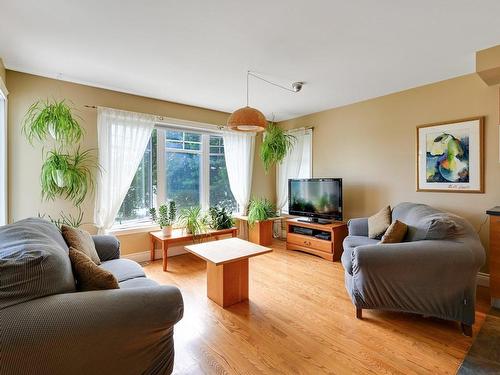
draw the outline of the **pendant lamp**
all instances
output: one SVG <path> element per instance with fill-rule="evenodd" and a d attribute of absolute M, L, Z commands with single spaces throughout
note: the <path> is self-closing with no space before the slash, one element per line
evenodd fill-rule
<path fill-rule="evenodd" d="M 303 83 L 301 82 L 296 82 L 292 84 L 292 90 L 269 81 L 247 70 L 246 101 L 246 106 L 238 109 L 231 114 L 227 122 L 227 125 L 229 129 L 237 131 L 250 132 L 262 132 L 267 128 L 268 122 L 262 112 L 255 108 L 253 108 L 248 105 L 249 99 L 249 75 L 253 76 L 261 80 L 286 90 L 294 92 L 297 92 L 301 90 Z"/>

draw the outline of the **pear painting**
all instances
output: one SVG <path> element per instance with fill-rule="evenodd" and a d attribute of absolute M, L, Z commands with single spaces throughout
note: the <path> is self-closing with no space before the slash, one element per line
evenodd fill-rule
<path fill-rule="evenodd" d="M 427 134 L 426 141 L 427 146 L 426 161 L 426 181 L 430 183 L 434 182 L 469 183 L 469 135 L 465 132 L 457 132 L 453 134 L 445 133 L 435 133 Z"/>

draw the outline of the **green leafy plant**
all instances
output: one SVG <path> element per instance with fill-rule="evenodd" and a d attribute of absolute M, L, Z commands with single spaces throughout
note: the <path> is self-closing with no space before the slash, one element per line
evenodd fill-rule
<path fill-rule="evenodd" d="M 151 208 L 149 212 L 153 221 L 157 223 L 162 228 L 173 225 L 175 223 L 177 212 L 175 201 L 169 199 L 168 203 L 160 205 L 157 212 L 156 208 Z"/>
<path fill-rule="evenodd" d="M 41 214 L 39 212 L 38 217 L 44 219 L 46 215 L 49 221 L 51 222 L 59 228 L 63 225 L 69 226 L 75 228 L 80 227 L 83 221 L 83 211 L 78 207 L 78 213 L 75 217 L 71 214 L 67 214 L 62 211 L 60 213 L 60 217 L 55 219 L 49 215 Z"/>
<path fill-rule="evenodd" d="M 249 204 L 248 215 L 248 221 L 249 225 L 253 225 L 259 221 L 263 221 L 276 216 L 276 206 L 272 202 L 265 198 L 252 198 Z"/>
<path fill-rule="evenodd" d="M 89 190 L 93 191 L 95 185 L 92 170 L 99 169 L 96 159 L 91 150 L 82 151 L 79 148 L 72 154 L 65 153 L 60 151 L 52 150 L 47 153 L 47 157 L 42 166 L 41 177 L 42 193 L 42 197 L 47 200 L 54 200 L 56 196 L 64 195 L 66 199 L 71 200 L 76 206 L 80 206 L 84 200 Z"/>
<path fill-rule="evenodd" d="M 30 106 L 24 118 L 22 129 L 28 140 L 32 145 L 34 140 L 44 141 L 49 135 L 62 144 L 72 144 L 77 142 L 82 138 L 83 130 L 76 119 L 72 114 L 72 109 L 66 104 L 64 100 L 58 101 L 55 100 L 51 101 L 47 100 L 45 101 L 37 101 Z"/>
<path fill-rule="evenodd" d="M 284 159 L 288 152 L 292 150 L 296 141 L 296 137 L 290 134 L 286 133 L 283 129 L 273 122 L 270 122 L 264 134 L 263 142 L 262 142 L 260 150 L 260 157 L 263 162 L 266 174 L 268 173 L 271 166 L 282 161 Z"/>
<path fill-rule="evenodd" d="M 217 230 L 228 229 L 234 226 L 234 220 L 230 212 L 226 207 L 220 206 L 213 206 L 215 207 L 210 207 L 208 212 L 209 216 L 210 228 Z"/>
<path fill-rule="evenodd" d="M 207 232 L 208 228 L 207 218 L 202 214 L 200 206 L 193 206 L 182 210 L 179 216 L 180 223 L 184 226 L 189 234 L 192 234 L 194 238 L 203 234 Z"/>

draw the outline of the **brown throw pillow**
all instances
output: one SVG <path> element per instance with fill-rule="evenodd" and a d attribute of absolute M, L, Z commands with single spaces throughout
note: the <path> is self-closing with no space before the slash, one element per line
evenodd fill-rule
<path fill-rule="evenodd" d="M 386 231 L 381 240 L 380 243 L 398 243 L 402 242 L 406 234 L 408 227 L 406 224 L 396 219 L 389 227 Z"/>
<path fill-rule="evenodd" d="M 391 211 L 390 206 L 387 206 L 374 215 L 368 218 L 368 222 L 369 238 L 380 238 L 385 232 L 391 223 Z"/>
<path fill-rule="evenodd" d="M 100 265 L 101 263 L 100 259 L 97 253 L 94 242 L 91 236 L 88 232 L 75 228 L 70 227 L 65 225 L 61 225 L 61 231 L 63 236 L 68 246 L 68 247 L 72 247 L 88 256 L 96 265 Z"/>
<path fill-rule="evenodd" d="M 77 283 L 77 288 L 81 291 L 116 289 L 119 289 L 118 281 L 112 273 L 97 266 L 88 256 L 70 246 L 69 255 L 73 270 Z"/>

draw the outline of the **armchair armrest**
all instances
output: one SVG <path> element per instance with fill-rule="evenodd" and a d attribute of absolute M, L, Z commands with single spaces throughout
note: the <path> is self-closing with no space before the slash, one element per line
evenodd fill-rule
<path fill-rule="evenodd" d="M 99 257 L 101 261 L 105 261 L 109 260 L 118 259 L 120 258 L 120 243 L 118 239 L 114 236 L 108 235 L 93 235 L 92 237 Z"/>
<path fill-rule="evenodd" d="M 0 311 L 0 321 L 3 327 L 0 339 L 0 347 L 5 373 L 41 373 L 62 374 L 115 373 L 128 374 L 149 373 L 171 367 L 174 357 L 168 355 L 173 349 L 173 325 L 183 317 L 183 301 L 179 289 L 173 286 L 152 287 L 83 292 L 54 295 L 15 305 Z M 8 363 L 13 365 L 10 371 Z"/>
<path fill-rule="evenodd" d="M 364 245 L 356 247 L 353 252 L 353 274 L 363 269 L 370 269 L 371 272 L 382 272 L 387 274 L 398 275 L 404 278 L 411 277 L 418 275 L 419 279 L 424 273 L 429 275 L 438 271 L 442 277 L 448 274 L 455 274 L 459 279 L 463 279 L 465 275 L 459 272 L 471 272 L 473 269 L 476 273 L 481 265 L 476 262 L 474 253 L 472 249 L 464 243 L 441 240 L 425 240 L 419 241 L 388 244 Z"/>
<path fill-rule="evenodd" d="M 369 231 L 368 230 L 368 218 L 353 218 L 355 219 L 350 219 L 348 222 L 348 229 L 349 235 L 358 236 L 368 236 Z"/>
<path fill-rule="evenodd" d="M 472 244 L 440 240 L 426 240 L 392 244 L 366 245 L 355 248 L 352 253 L 352 300 L 358 308 L 400 310 L 412 312 L 424 312 L 430 315 L 464 322 L 470 325 L 474 323 L 474 311 L 476 279 L 480 266 Z"/>

